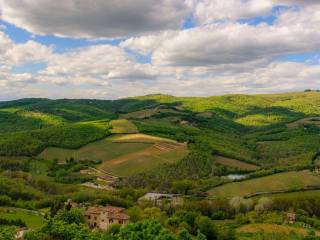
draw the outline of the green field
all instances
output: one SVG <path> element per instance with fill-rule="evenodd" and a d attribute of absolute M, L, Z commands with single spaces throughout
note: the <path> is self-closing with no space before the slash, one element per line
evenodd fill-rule
<path fill-rule="evenodd" d="M 261 239 L 284 239 L 281 235 L 287 236 L 289 240 L 290 238 L 290 234 L 297 235 L 303 237 L 303 236 L 307 236 L 310 230 L 305 228 L 292 226 L 282 225 L 264 223 L 260 223 L 258 224 L 251 224 L 245 225 L 237 229 L 237 233 L 240 240 L 259 239 L 255 234 L 262 234 L 266 237 Z M 320 232 L 319 231 L 315 231 L 315 235 L 319 237 L 320 236 Z"/>
<path fill-rule="evenodd" d="M 137 127 L 131 122 L 125 119 L 120 119 L 122 120 L 112 120 L 110 123 L 111 127 L 112 125 L 111 133 L 116 134 L 124 134 L 133 133 L 137 133 L 138 131 Z"/>
<path fill-rule="evenodd" d="M 42 153 L 38 155 L 39 158 L 50 159 L 57 159 L 61 162 L 64 162 L 72 157 L 77 160 L 94 160 L 107 161 L 112 159 L 118 157 L 131 153 L 142 150 L 149 147 L 152 144 L 146 143 L 135 143 L 137 142 L 127 143 L 123 142 L 121 143 L 117 142 L 113 142 L 108 138 L 102 140 L 91 143 L 79 149 L 74 150 L 70 149 L 57 148 L 53 147 L 45 149 Z"/>
<path fill-rule="evenodd" d="M 39 227 L 44 223 L 44 219 L 42 215 L 39 213 L 34 212 L 26 210 L 21 209 L 9 208 L 2 208 L 1 206 L 0 211 L 0 218 L 11 220 L 21 219 L 21 220 L 25 222 L 28 228 L 35 228 Z"/>
<path fill-rule="evenodd" d="M 98 160 L 104 162 L 99 168 L 116 175 L 125 176 L 135 174 L 147 170 L 149 170 L 162 163 L 173 163 L 187 155 L 187 146 L 168 139 L 150 136 L 142 134 L 125 134 L 123 135 L 115 135 L 89 144 L 76 150 L 51 147 L 46 149 L 36 157 L 51 160 L 57 159 L 59 162 L 64 163 L 68 159 L 73 158 L 77 160 Z M 43 166 L 39 166 L 39 172 L 45 165 Z"/>
<path fill-rule="evenodd" d="M 237 169 L 242 170 L 255 170 L 259 169 L 259 167 L 255 165 L 251 164 L 245 162 L 230 158 L 228 158 L 221 156 L 215 155 L 214 157 L 213 155 L 213 160 L 217 163 L 227 166 Z"/>
<path fill-rule="evenodd" d="M 161 164 L 166 163 L 174 163 L 183 158 L 188 152 L 186 147 L 182 147 L 172 150 L 168 151 L 160 151 L 153 146 L 149 147 L 149 148 L 116 158 L 109 161 L 105 161 L 100 167 L 101 169 L 119 176 L 128 176 L 142 172 L 150 170 Z"/>
<path fill-rule="evenodd" d="M 244 196 L 255 193 L 262 192 L 266 192 L 284 190 L 289 190 L 300 189 L 309 186 L 315 186 L 320 185 L 320 176 L 314 176 L 310 171 L 304 170 L 306 171 L 294 172 L 289 172 L 276 174 L 264 177 L 246 180 L 245 181 L 229 183 L 215 188 L 209 191 L 209 196 L 214 198 L 225 197 Z"/>
<path fill-rule="evenodd" d="M 320 190 L 309 190 L 305 191 L 301 191 L 284 193 L 269 194 L 265 194 L 257 196 L 258 197 L 253 197 L 253 199 L 258 199 L 262 197 L 272 197 L 273 199 L 280 198 L 292 199 L 296 199 L 300 197 L 307 198 L 320 198 Z"/>
<path fill-rule="evenodd" d="M 129 134 L 125 135 L 119 135 L 110 137 L 115 143 L 124 144 L 149 144 L 149 147 L 126 154 L 105 162 L 99 167 L 102 169 L 113 174 L 123 176 L 127 176 L 135 174 L 152 169 L 160 164 L 165 163 L 174 163 L 183 158 L 188 153 L 187 146 L 172 140 L 158 137 L 151 136 L 143 134 Z"/>
<path fill-rule="evenodd" d="M 123 114 L 119 117 L 126 119 L 135 118 L 147 118 L 152 116 L 155 115 L 162 113 L 170 113 L 181 114 L 181 113 L 177 111 L 172 109 L 162 108 L 150 108 L 152 109 L 147 109 L 138 111 L 125 114 Z"/>

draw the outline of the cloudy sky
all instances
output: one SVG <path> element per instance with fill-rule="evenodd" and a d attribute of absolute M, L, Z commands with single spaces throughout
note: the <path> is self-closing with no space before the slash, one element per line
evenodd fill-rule
<path fill-rule="evenodd" d="M 297 91 L 320 88 L 320 0 L 90 0 L 66 0 L 62 1 L 42 0 L 0 0 L 0 100 L 14 99 L 28 97 L 113 99 L 122 97 L 161 93 L 182 96 L 205 96 L 232 93 L 264 93 Z"/>

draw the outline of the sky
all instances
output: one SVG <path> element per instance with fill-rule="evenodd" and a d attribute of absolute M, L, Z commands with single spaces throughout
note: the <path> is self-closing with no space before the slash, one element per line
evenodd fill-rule
<path fill-rule="evenodd" d="M 6 100 L 35 97 L 55 98 L 80 98 L 113 99 L 159 93 L 180 96 L 207 96 L 227 94 L 247 94 L 301 91 L 308 89 L 320 89 L 320 0 L 90 0 L 66 0 L 62 1 L 42 0 L 0 0 L 0 100 Z"/>

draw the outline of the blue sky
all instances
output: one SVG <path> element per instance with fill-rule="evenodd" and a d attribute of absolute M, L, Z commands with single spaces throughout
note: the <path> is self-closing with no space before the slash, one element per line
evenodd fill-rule
<path fill-rule="evenodd" d="M 0 69 L 0 85 L 4 93 L 0 100 L 23 97 L 48 97 L 52 98 L 73 97 L 116 98 L 160 92 L 177 95 L 212 95 L 228 93 L 263 93 L 287 91 L 299 91 L 309 88 L 317 88 L 319 79 L 315 77 L 320 70 L 319 20 L 316 16 L 320 13 L 320 4 L 314 1 L 286 0 L 269 0 L 253 1 L 232 0 L 223 3 L 217 0 L 174 0 L 170 2 L 162 0 L 138 0 L 132 5 L 126 1 L 116 11 L 111 8 L 113 0 L 107 1 L 95 0 L 95 9 L 77 0 L 68 0 L 54 5 L 50 0 L 44 0 L 37 4 L 24 0 L 0 1 L 0 8 L 2 15 L 0 21 Z"/>

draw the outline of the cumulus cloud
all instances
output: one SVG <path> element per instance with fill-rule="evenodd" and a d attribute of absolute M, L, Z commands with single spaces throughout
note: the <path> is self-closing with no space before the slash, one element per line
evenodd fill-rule
<path fill-rule="evenodd" d="M 275 6 L 280 6 L 295 7 L 293 6 L 303 7 L 313 5 L 319 5 L 320 1 L 316 0 L 255 0 L 230 0 L 226 1 L 214 0 L 199 0 L 195 6 L 194 12 L 194 16 L 197 22 L 201 24 L 208 24 L 213 23 L 217 21 L 224 20 L 232 20 L 247 19 L 255 17 L 262 17 L 267 16 L 272 14 L 272 11 Z"/>
<path fill-rule="evenodd" d="M 81 0 L 66 0 L 62 1 L 42 0 L 0 0 L 0 9 L 2 13 L 2 19 L 36 34 L 50 34 L 75 38 L 116 38 L 167 29 L 176 29 L 180 27 L 186 16 L 190 11 L 190 0 L 120 0 L 97 0 L 93 1 Z"/>
<path fill-rule="evenodd" d="M 202 0 L 197 4 L 194 15 L 195 17 L 200 23 L 205 24 L 211 23 L 217 20 L 226 19 L 236 19 L 249 18 L 257 16 L 263 16 L 268 14 L 272 11 L 273 4 L 272 0 L 258 0 L 260 1 L 253 0 L 249 0 L 245 1 L 241 0 L 230 0 L 226 1 L 216 0 Z"/>
<path fill-rule="evenodd" d="M 66 84 L 71 82 L 76 83 L 80 83 L 87 82 L 97 84 L 104 84 L 109 82 L 112 80 L 125 80 L 130 81 L 141 80 L 150 80 L 155 79 L 158 73 L 150 64 L 141 64 L 137 63 L 130 57 L 126 53 L 122 48 L 116 46 L 106 45 L 97 45 L 92 47 L 83 48 L 63 54 L 55 54 L 51 56 L 46 69 L 42 70 L 39 74 L 39 79 L 43 81 L 54 82 L 61 84 Z"/>
<path fill-rule="evenodd" d="M 31 40 L 21 44 L 15 44 L 10 38 L 0 31 L 0 67 L 5 66 L 10 67 L 20 65 L 30 62 L 46 61 L 48 57 L 52 54 L 52 48 L 40 44 L 36 42 Z"/>
<path fill-rule="evenodd" d="M 261 61 L 267 59 L 271 60 L 275 57 L 287 54 L 320 50 L 320 33 L 317 28 L 320 24 L 320 8 L 312 6 L 299 11 L 293 9 L 281 13 L 274 25 L 260 24 L 256 26 L 232 22 L 210 24 L 185 30 L 164 32 L 155 35 L 130 38 L 121 43 L 121 46 L 137 52 L 141 54 L 145 54 L 151 51 L 153 64 L 161 66 L 209 66 L 231 64 L 238 64 L 256 61 Z"/>
<path fill-rule="evenodd" d="M 3 19 L 36 34 L 51 34 L 62 36 L 95 38 L 109 38 L 138 35 L 123 39 L 118 46 L 92 42 L 90 46 L 76 49 L 61 53 L 56 53 L 49 47 L 32 40 L 19 44 L 15 43 L 0 30 L 0 76 L 1 98 L 39 97 L 114 98 L 162 92 L 175 95 L 200 95 L 204 96 L 228 93 L 261 93 L 302 90 L 308 88 L 318 88 L 320 69 L 317 58 L 312 64 L 308 63 L 278 62 L 276 58 L 289 54 L 297 54 L 320 50 L 320 32 L 317 28 L 320 24 L 320 1 L 278 0 L 232 0 L 228 1 L 204 0 L 139 0 L 107 1 L 97 0 L 90 4 L 83 0 L 52 1 L 44 0 L 16 0 L 8 1 L 0 0 L 0 6 Z M 276 5 L 299 6 L 286 8 L 278 13 L 273 25 L 262 23 L 255 26 L 235 21 L 237 19 L 268 15 Z M 38 72 L 13 73 L 12 68 L 38 62 L 46 64 Z M 193 17 L 201 24 L 189 29 L 178 29 L 191 9 L 193 9 Z M 151 58 L 151 62 L 143 63 L 138 60 L 140 54 Z"/>

